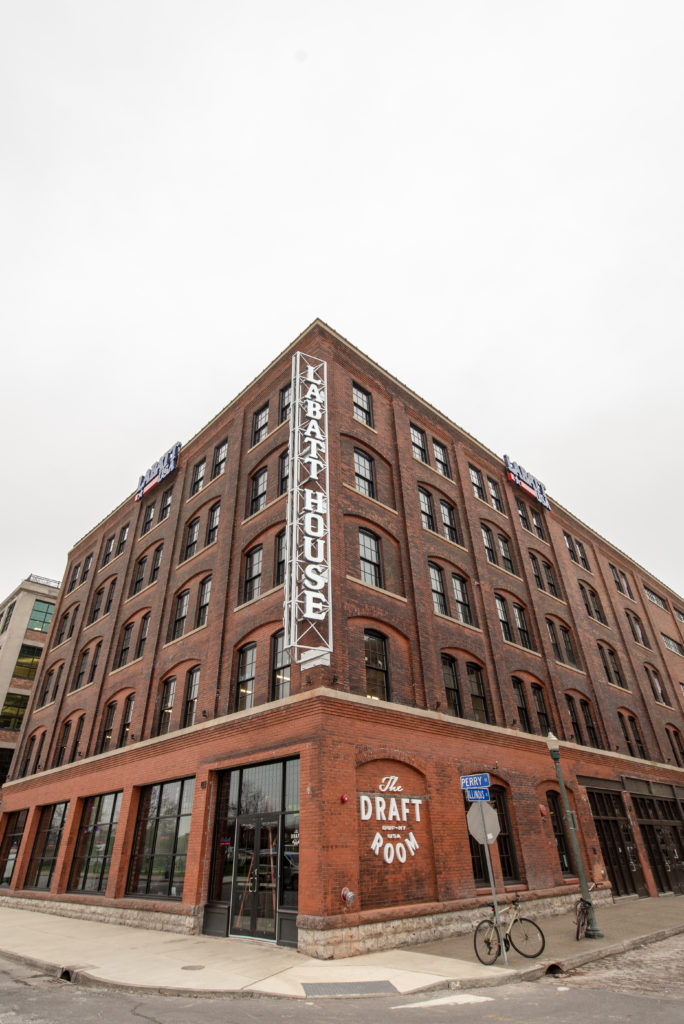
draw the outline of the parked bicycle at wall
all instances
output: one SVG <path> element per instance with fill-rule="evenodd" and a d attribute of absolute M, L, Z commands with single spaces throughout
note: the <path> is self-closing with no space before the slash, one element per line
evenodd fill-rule
<path fill-rule="evenodd" d="M 576 939 L 579 940 L 585 937 L 588 923 L 589 910 L 592 905 L 591 901 L 580 896 L 575 904 L 576 928 Z M 592 883 L 588 886 L 591 893 L 596 887 L 596 883 Z"/>
<path fill-rule="evenodd" d="M 545 947 L 545 937 L 540 927 L 533 921 L 520 915 L 520 893 L 507 909 L 512 912 L 506 927 L 502 921 L 502 935 L 506 951 L 512 946 L 517 952 L 526 957 L 533 958 L 540 956 Z M 479 922 L 474 932 L 474 946 L 477 957 L 485 965 L 492 965 L 501 954 L 501 943 L 494 913 L 494 904 L 489 904 L 491 916 Z"/>

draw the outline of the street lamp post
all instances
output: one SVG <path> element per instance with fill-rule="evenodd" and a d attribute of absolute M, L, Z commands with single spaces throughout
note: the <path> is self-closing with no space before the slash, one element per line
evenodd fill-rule
<path fill-rule="evenodd" d="M 593 904 L 589 890 L 583 862 L 577 837 L 574 818 L 570 808 L 563 776 L 560 764 L 560 746 L 558 738 L 550 731 L 546 740 L 549 751 L 554 764 L 557 780 L 559 785 L 564 817 L 569 836 L 582 896 L 588 904 L 586 938 L 604 938 L 603 934 L 597 924 Z"/>

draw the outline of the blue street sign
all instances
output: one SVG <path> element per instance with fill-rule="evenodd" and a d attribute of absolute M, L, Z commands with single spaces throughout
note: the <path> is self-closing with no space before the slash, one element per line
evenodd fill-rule
<path fill-rule="evenodd" d="M 481 801 L 489 801 L 490 797 L 489 788 L 465 788 L 465 794 L 467 799 L 472 802 Z"/>
<path fill-rule="evenodd" d="M 463 789 L 489 787 L 490 783 L 490 775 L 485 773 L 484 774 L 461 776 L 460 779 L 461 788 Z"/>

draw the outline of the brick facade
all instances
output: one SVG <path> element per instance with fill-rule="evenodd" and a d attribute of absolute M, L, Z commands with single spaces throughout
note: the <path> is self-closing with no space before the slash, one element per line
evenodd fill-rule
<path fill-rule="evenodd" d="M 71 550 L 65 580 L 91 554 L 93 568 L 84 584 L 60 592 L 47 647 L 2 805 L 5 840 L 15 811 L 28 811 L 11 878 L 0 894 L 134 923 L 153 918 L 162 928 L 199 929 L 211 896 L 219 773 L 297 757 L 300 765 L 297 923 L 300 948 L 325 957 L 466 928 L 488 889 L 475 874 L 458 776 L 488 771 L 507 825 L 508 845 L 491 845 L 496 883 L 556 909 L 577 888 L 576 876 L 561 869 L 547 794 L 559 790 L 544 736 L 549 727 L 562 741 L 562 762 L 588 874 L 607 886 L 615 869 L 606 864 L 588 792 L 616 791 L 630 828 L 644 893 L 664 891 L 630 794 L 675 808 L 673 840 L 684 835 L 683 687 L 684 601 L 551 500 L 550 512 L 508 478 L 501 460 L 318 321 L 180 451 L 177 469 L 136 502 L 133 494 Z M 330 666 L 290 667 L 289 696 L 273 701 L 272 644 L 283 623 L 283 587 L 277 575 L 278 537 L 285 528 L 287 499 L 281 481 L 290 428 L 281 415 L 281 392 L 289 385 L 291 356 L 297 348 L 327 361 L 330 462 L 330 532 L 334 646 Z M 181 899 L 126 893 L 139 805 L 147 787 L 183 777 L 195 779 Z M 98 891 L 71 889 L 71 869 L 87 798 L 122 792 L 106 887 Z M 26 886 L 42 809 L 69 801 L 49 887 Z M 364 631 L 385 646 L 387 700 L 369 700 Z M 381 586 L 364 579 L 359 552 L 359 530 L 376 538 Z M 371 395 L 371 423 L 354 416 L 353 384 Z M 355 451 L 372 466 L 372 487 L 356 479 Z M 256 655 L 253 673 L 238 691 L 246 646 Z M 423 432 L 427 462 L 413 447 L 411 428 Z M 200 681 L 194 698 L 186 689 L 197 667 Z M 357 896 L 345 910 L 340 894 L 346 886 Z M 495 562 L 487 555 L 482 527 L 489 531 Z M 173 706 L 163 686 L 175 677 Z"/>

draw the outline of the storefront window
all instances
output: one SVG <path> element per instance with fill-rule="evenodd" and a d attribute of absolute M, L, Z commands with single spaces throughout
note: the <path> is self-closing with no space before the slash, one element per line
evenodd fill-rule
<path fill-rule="evenodd" d="M 72 867 L 69 889 L 74 890 L 97 891 L 105 891 L 107 882 L 122 797 L 122 792 L 90 797 L 85 803 L 79 835 L 77 848 Z"/>
<path fill-rule="evenodd" d="M 27 816 L 27 809 L 12 813 L 8 818 L 5 833 L 0 850 L 0 887 L 10 885 L 16 860 L 23 835 Z"/>
<path fill-rule="evenodd" d="M 27 888 L 49 889 L 58 853 L 68 807 L 68 802 L 42 807 L 40 820 L 25 884 Z"/>
<path fill-rule="evenodd" d="M 153 896 L 159 898 L 182 899 L 183 887 L 194 790 L 194 777 L 146 787 L 141 794 L 133 853 L 131 860 L 127 891 L 128 895 Z"/>

